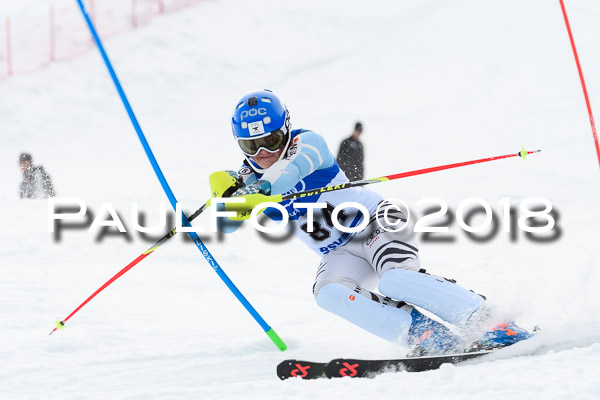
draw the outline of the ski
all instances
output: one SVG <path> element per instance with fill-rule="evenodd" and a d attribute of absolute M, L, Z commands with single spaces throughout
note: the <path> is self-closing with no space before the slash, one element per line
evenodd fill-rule
<path fill-rule="evenodd" d="M 355 378 L 363 377 L 370 378 L 385 372 L 419 372 L 437 369 L 443 364 L 455 364 L 491 353 L 494 350 L 484 350 L 475 352 L 430 356 L 399 358 L 401 359 L 373 360 L 366 360 L 342 358 L 331 360 L 326 366 L 325 371 L 328 378 L 350 377 Z"/>
<path fill-rule="evenodd" d="M 294 377 L 304 379 L 333 378 L 347 377 L 356 378 L 371 378 L 385 372 L 419 372 L 437 369 L 443 364 L 456 364 L 489 354 L 495 350 L 484 350 L 471 352 L 452 354 L 380 360 L 367 360 L 344 358 L 334 359 L 327 363 L 295 360 L 285 360 L 277 366 L 278 377 L 283 380 Z"/>
<path fill-rule="evenodd" d="M 281 362 L 277 367 L 277 375 L 282 380 L 295 377 L 303 379 L 308 379 L 327 378 L 325 373 L 326 363 L 289 359 Z"/>

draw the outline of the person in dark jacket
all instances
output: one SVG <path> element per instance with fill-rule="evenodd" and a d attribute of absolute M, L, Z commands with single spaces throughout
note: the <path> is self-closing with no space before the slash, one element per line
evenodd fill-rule
<path fill-rule="evenodd" d="M 364 178 L 364 155 L 363 146 L 359 139 L 359 138 L 363 130 L 362 122 L 356 122 L 353 134 L 348 138 L 342 141 L 338 152 L 337 161 L 341 169 L 343 170 L 350 181 L 360 180 Z"/>
<path fill-rule="evenodd" d="M 38 199 L 42 198 L 55 197 L 55 192 L 50 177 L 44 170 L 43 166 L 34 166 L 32 160 L 32 156 L 26 153 L 20 154 L 20 167 L 23 174 L 23 181 L 21 182 L 19 194 L 20 198 Z"/>

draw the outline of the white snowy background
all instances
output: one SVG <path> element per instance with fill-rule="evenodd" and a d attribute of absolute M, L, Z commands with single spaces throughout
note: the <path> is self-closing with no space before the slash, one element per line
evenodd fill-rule
<path fill-rule="evenodd" d="M 484 244 L 469 240 L 454 221 L 451 227 L 454 244 L 422 243 L 420 251 L 424 267 L 481 293 L 526 329 L 540 324 L 544 331 L 530 343 L 524 343 L 488 359 L 419 374 L 385 374 L 373 380 L 279 381 L 274 369 L 285 357 L 325 361 L 337 357 L 400 357 L 406 349 L 387 343 L 316 307 L 311 290 L 319 258 L 296 240 L 270 244 L 248 226 L 222 240 L 207 236 L 206 245 L 233 281 L 290 348 L 280 353 L 204 260 L 197 248 L 176 236 L 107 289 L 71 319 L 64 330 L 48 336 L 56 320 L 64 318 L 92 292 L 151 245 L 132 231 L 130 243 L 121 236 L 109 236 L 97 244 L 94 232 L 69 230 L 57 244 L 47 227 L 48 212 L 46 200 L 18 201 L 18 155 L 26 150 L 52 176 L 58 195 L 82 198 L 95 213 L 104 202 L 112 202 L 131 228 L 131 203 L 136 201 L 154 223 L 158 220 L 158 204 L 167 202 L 97 51 L 0 82 L 0 398 L 94 399 L 105 398 L 140 399 L 218 398 L 223 399 L 337 398 L 520 399 L 591 399 L 600 397 L 599 226 L 600 174 L 584 99 L 558 0 L 499 1 L 485 0 L 336 1 L 216 0 L 161 17 L 142 28 L 104 41 L 106 48 L 159 163 L 179 201 L 193 211 L 209 198 L 208 176 L 212 171 L 237 168 L 242 158 L 230 132 L 230 113 L 237 98 L 248 90 L 265 87 L 275 90 L 286 102 L 295 128 L 309 128 L 324 135 L 334 153 L 357 119 L 363 121 L 367 178 L 518 151 L 523 146 L 544 151 L 525 160 L 514 158 L 375 185 L 371 188 L 387 197 L 401 198 L 417 211 L 416 201 L 429 196 L 442 197 L 454 209 L 467 197 L 480 196 L 499 212 L 498 200 L 509 197 L 516 206 L 527 197 L 547 197 L 559 213 L 560 239 L 547 244 L 533 243 L 520 230 L 514 242 L 503 231 Z M 592 107 L 600 111 L 600 3 L 590 0 L 567 0 L 566 5 L 587 82 Z M 2 0 L 1 12 L 35 13 L 42 1 Z M 203 215 L 197 224 L 209 224 Z"/>

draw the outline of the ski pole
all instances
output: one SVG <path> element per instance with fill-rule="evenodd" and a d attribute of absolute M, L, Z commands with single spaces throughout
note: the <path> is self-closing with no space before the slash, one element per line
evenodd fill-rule
<path fill-rule="evenodd" d="M 50 335 L 59 329 L 64 329 L 66 322 L 97 295 L 132 268 L 148 256 L 168 240 L 177 234 L 176 228 L 174 228 L 145 251 L 118 272 L 94 292 L 65 318 L 61 320 L 56 321 L 55 328 L 48 334 Z M 207 209 L 207 202 L 202 207 L 195 211 L 187 220 L 191 221 L 197 217 Z"/>
<path fill-rule="evenodd" d="M 176 210 L 177 200 L 158 164 L 133 111 L 129 102 L 114 70 L 93 23 L 87 13 L 82 0 L 76 0 L 80 10 L 94 40 L 124 106 L 140 141 L 159 181 L 173 208 Z M 274 344 L 282 351 L 286 350 L 287 346 L 277 334 L 266 322 L 243 295 L 222 269 L 196 233 L 192 231 L 187 233 L 193 241 L 206 260 L 225 284 L 261 327 Z M 186 227 L 192 227 L 189 221 L 182 212 L 182 224 Z"/>

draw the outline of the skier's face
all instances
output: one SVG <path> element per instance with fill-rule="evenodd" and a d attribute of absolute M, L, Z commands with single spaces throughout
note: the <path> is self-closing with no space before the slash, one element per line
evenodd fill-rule
<path fill-rule="evenodd" d="M 263 149 L 262 149 L 255 155 L 250 158 L 259 165 L 263 169 L 267 169 L 273 165 L 274 163 L 278 161 L 283 151 L 283 147 L 274 153 L 271 153 Z"/>
<path fill-rule="evenodd" d="M 21 161 L 20 163 L 20 167 L 23 173 L 24 172 L 25 172 L 29 169 L 30 169 L 32 165 L 31 162 L 27 161 Z"/>

